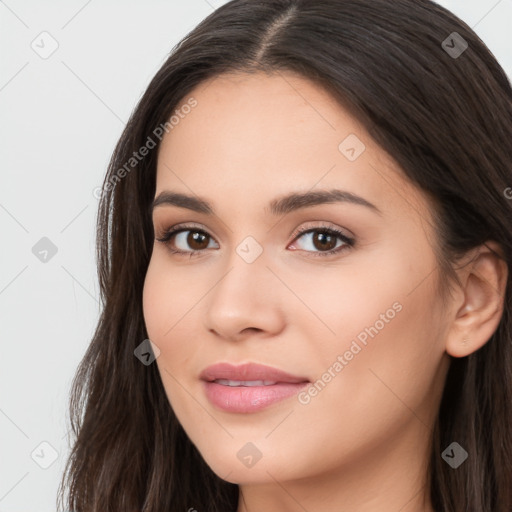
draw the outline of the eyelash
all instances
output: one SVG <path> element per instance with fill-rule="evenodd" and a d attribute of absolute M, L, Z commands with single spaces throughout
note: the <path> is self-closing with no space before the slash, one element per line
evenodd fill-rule
<path fill-rule="evenodd" d="M 293 241 L 307 233 L 316 232 L 321 232 L 330 236 L 335 236 L 341 239 L 345 245 L 326 251 L 321 251 L 317 252 L 305 251 L 311 253 L 316 257 L 322 257 L 342 252 L 349 249 L 355 245 L 355 240 L 347 236 L 336 228 L 324 226 L 317 226 L 319 227 L 301 229 L 294 233 Z M 173 254 L 186 255 L 190 257 L 199 256 L 206 250 L 198 250 L 184 251 L 171 247 L 170 242 L 173 235 L 186 231 L 191 231 L 203 234 L 211 238 L 207 232 L 194 226 L 181 225 L 165 230 L 160 238 L 155 239 L 164 244 Z"/>

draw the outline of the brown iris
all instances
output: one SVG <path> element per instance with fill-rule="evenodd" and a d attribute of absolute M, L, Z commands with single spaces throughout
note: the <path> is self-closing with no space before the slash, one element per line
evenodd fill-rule
<path fill-rule="evenodd" d="M 318 231 L 313 233 L 313 244 L 317 250 L 329 250 L 334 249 L 336 245 L 336 241 L 337 237 L 333 235 L 329 234 L 325 232 Z"/>
<path fill-rule="evenodd" d="M 187 244 L 194 250 L 201 250 L 207 248 L 209 239 L 209 235 L 206 234 L 199 231 L 190 231 L 187 237 Z"/>

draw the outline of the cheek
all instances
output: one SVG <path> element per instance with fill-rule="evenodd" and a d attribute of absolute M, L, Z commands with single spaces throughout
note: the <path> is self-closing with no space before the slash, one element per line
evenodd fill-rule
<path fill-rule="evenodd" d="M 183 343 L 185 333 L 181 331 L 186 322 L 180 322 L 180 317 L 183 317 L 183 296 L 179 293 L 180 287 L 161 259 L 152 257 L 145 277 L 142 300 L 144 320 L 148 337 L 159 348 L 160 353 L 155 362 L 158 368 L 167 397 L 172 407 L 176 408 L 176 397 L 180 396 L 179 389 L 176 389 L 176 381 L 173 375 L 181 380 L 181 376 L 177 374 L 176 368 L 186 368 L 189 356 L 186 349 L 191 344 Z M 181 340 L 180 345 L 176 344 L 174 340 Z"/>
<path fill-rule="evenodd" d="M 380 299 L 373 297 L 367 308 L 356 316 L 347 315 L 336 324 L 340 330 L 345 326 L 347 331 L 367 334 L 365 344 L 355 335 L 340 336 L 335 344 L 322 347 L 320 353 L 310 350 L 308 357 L 319 370 L 310 393 L 302 395 L 300 405 L 296 405 L 296 420 L 300 420 L 301 428 L 306 439 L 324 439 L 324 464 L 335 467 L 342 455 L 346 460 L 355 459 L 367 450 L 368 454 L 404 429 L 411 422 L 416 423 L 421 432 L 429 423 L 436 401 L 442 389 L 442 379 L 438 371 L 443 351 L 434 341 L 438 333 L 432 324 L 432 319 L 425 307 L 428 298 L 435 302 L 435 296 L 429 294 L 425 287 L 422 297 L 397 293 L 379 294 Z M 284 430 L 272 434 L 286 446 L 289 431 Z M 401 306 L 386 315 L 386 306 L 392 305 L 397 296 Z M 378 323 L 380 312 L 387 316 L 388 322 Z"/>
<path fill-rule="evenodd" d="M 322 354 L 324 373 L 318 375 L 318 396 L 311 399 L 316 401 L 314 416 L 328 410 L 332 423 L 343 422 L 346 429 L 355 432 L 364 426 L 360 424 L 360 417 L 371 421 L 363 427 L 377 437 L 377 431 L 373 432 L 373 421 L 384 431 L 408 419 L 414 410 L 424 422 L 428 422 L 429 410 L 436 397 L 432 390 L 439 389 L 439 365 L 443 356 L 442 327 L 436 322 L 437 310 L 436 296 L 429 282 L 410 295 L 407 286 L 401 290 L 392 288 L 386 293 L 382 290 L 366 301 L 366 307 L 362 310 L 352 303 L 353 313 L 345 316 L 345 324 L 338 322 L 339 329 L 346 328 L 347 336 L 340 336 L 335 346 Z"/>
<path fill-rule="evenodd" d="M 344 272 L 329 282 L 324 288 L 325 294 L 309 292 L 309 297 L 324 309 L 317 309 L 320 316 L 335 334 L 330 333 L 324 342 L 311 345 L 309 352 L 313 367 L 317 369 L 320 382 L 318 387 L 325 399 L 336 401 L 341 398 L 350 407 L 364 404 L 379 408 L 379 404 L 391 402 L 409 401 L 411 406 L 420 404 L 433 384 L 444 351 L 442 317 L 434 285 L 437 273 L 428 274 L 435 265 L 434 259 L 429 260 L 426 249 L 422 260 L 416 259 L 407 251 L 390 250 L 369 262 L 359 261 L 358 268 L 349 273 Z M 315 340 L 312 320 L 307 339 Z M 317 328 L 321 323 L 316 321 Z"/>
<path fill-rule="evenodd" d="M 142 303 L 144 319 L 149 338 L 153 341 L 159 340 L 165 331 L 164 327 L 164 323 L 166 308 L 165 283 L 162 275 L 158 270 L 158 266 L 152 258 L 149 265 L 144 282 Z"/>
<path fill-rule="evenodd" d="M 172 337 L 176 328 L 186 313 L 196 304 L 201 295 L 200 279 L 188 279 L 187 273 L 169 265 L 164 255 L 159 254 L 163 249 L 156 249 L 149 265 L 144 282 L 143 295 L 143 313 L 148 335 L 156 340 L 163 341 Z"/>
<path fill-rule="evenodd" d="M 165 255 L 156 254 L 151 260 L 146 274 L 143 291 L 143 312 L 146 329 L 149 339 L 159 347 L 160 355 L 156 361 L 163 379 L 166 389 L 173 386 L 174 381 L 165 371 L 182 379 L 191 368 L 190 364 L 197 355 L 197 331 L 199 327 L 195 310 L 204 294 L 204 281 L 195 272 L 194 276 L 175 265 L 171 267 Z"/>
<path fill-rule="evenodd" d="M 290 324 L 305 331 L 302 337 L 315 343 L 311 348 L 312 353 L 319 352 L 332 356 L 333 350 L 338 354 L 350 349 L 351 341 L 357 338 L 362 343 L 375 337 L 380 339 L 397 317 L 405 315 L 399 311 L 409 299 L 406 294 L 410 291 L 411 276 L 406 276 L 397 261 L 391 261 L 390 265 L 377 268 L 376 259 L 367 257 L 358 261 L 334 271 L 330 268 L 287 275 L 284 280 L 293 285 L 294 293 L 301 299 L 300 303 L 292 297 L 288 306 Z"/>

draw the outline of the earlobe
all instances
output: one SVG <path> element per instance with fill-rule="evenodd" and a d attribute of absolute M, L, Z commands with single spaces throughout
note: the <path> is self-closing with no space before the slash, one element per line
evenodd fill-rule
<path fill-rule="evenodd" d="M 508 268 L 505 260 L 501 257 L 502 251 L 498 244 L 493 241 L 488 241 L 477 249 L 475 257 L 461 269 L 461 281 L 464 287 L 463 292 L 463 303 L 458 309 L 452 321 L 452 325 L 446 341 L 446 352 L 453 357 L 464 357 L 476 351 L 487 343 L 497 328 L 502 317 L 508 273 Z"/>

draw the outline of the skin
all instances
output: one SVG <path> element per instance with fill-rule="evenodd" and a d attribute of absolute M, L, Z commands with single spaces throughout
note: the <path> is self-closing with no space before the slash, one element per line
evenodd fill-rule
<path fill-rule="evenodd" d="M 392 158 L 371 140 L 364 127 L 320 87 L 292 73 L 222 75 L 200 85 L 191 93 L 198 105 L 164 136 L 158 156 L 156 197 L 165 189 L 205 198 L 214 207 L 214 216 L 171 205 L 156 206 L 152 215 L 157 239 L 166 229 L 187 222 L 208 235 L 199 256 L 177 255 L 156 239 L 145 282 L 142 306 L 149 337 L 161 352 L 156 362 L 169 401 L 181 424 L 212 470 L 221 478 L 240 485 L 239 512 L 280 511 L 433 512 L 428 496 L 426 468 L 430 454 L 429 441 L 451 357 L 464 357 L 484 345 L 499 324 L 507 269 L 484 245 L 471 253 L 472 261 L 458 270 L 461 281 L 443 308 L 436 282 L 440 278 L 433 247 L 435 241 L 430 206 L 425 195 L 412 185 Z M 199 376 L 205 367 L 218 362 L 266 364 L 317 382 L 331 368 L 331 380 L 306 405 L 293 396 L 256 413 L 236 414 L 219 410 L 206 399 Z M 268 203 L 283 194 L 339 188 L 364 197 L 379 208 L 381 215 L 361 205 L 338 203 L 316 205 L 275 217 L 268 212 Z M 311 234 L 292 237 L 297 227 L 319 228 L 335 227 L 356 240 L 355 246 L 322 258 L 322 245 L 314 244 Z M 374 325 L 397 302 L 402 308 L 367 343 L 337 374 L 332 368 L 339 355 L 343 356 L 364 329 Z M 235 250 L 248 235 L 254 238 L 264 251 L 253 263 L 247 263 Z M 363 142 L 366 149 L 352 162 L 337 147 L 351 133 Z M 236 453 L 250 441 L 263 455 L 255 465 L 246 468 Z M 187 231 L 169 244 L 186 252 L 198 248 L 186 242 Z M 329 248 L 344 244 L 337 237 Z"/>

